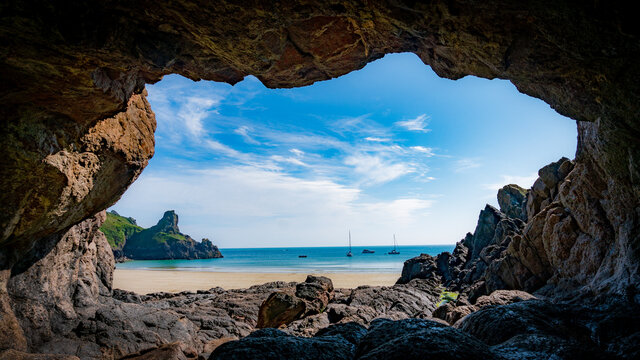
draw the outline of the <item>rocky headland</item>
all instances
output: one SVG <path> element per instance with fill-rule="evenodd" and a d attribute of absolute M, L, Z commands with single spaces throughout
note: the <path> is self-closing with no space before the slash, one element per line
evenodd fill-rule
<path fill-rule="evenodd" d="M 200 242 L 196 241 L 188 235 L 181 233 L 178 226 L 178 215 L 171 209 L 165 213 L 155 226 L 145 229 L 137 225 L 136 220 L 130 217 L 124 217 L 113 211 L 106 213 L 106 220 L 100 229 L 105 235 L 113 251 L 116 262 L 124 261 L 128 259 L 135 260 L 195 259 L 219 258 L 223 257 L 218 248 L 208 239 L 204 238 Z"/>

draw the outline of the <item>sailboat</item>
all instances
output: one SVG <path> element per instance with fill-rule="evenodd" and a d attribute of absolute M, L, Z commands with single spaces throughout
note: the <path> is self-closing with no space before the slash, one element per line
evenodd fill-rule
<path fill-rule="evenodd" d="M 346 255 L 348 257 L 352 257 L 353 255 L 351 249 L 351 238 L 350 229 L 349 232 L 349 250 Z"/>
<path fill-rule="evenodd" d="M 394 247 L 392 251 L 388 252 L 388 254 L 395 255 L 400 254 L 399 250 L 398 252 L 397 249 L 397 243 L 396 239 L 395 234 L 393 235 L 394 241 Z"/>

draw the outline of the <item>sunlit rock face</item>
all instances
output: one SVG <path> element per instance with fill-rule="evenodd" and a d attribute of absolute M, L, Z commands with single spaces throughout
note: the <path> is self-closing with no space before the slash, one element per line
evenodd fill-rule
<path fill-rule="evenodd" d="M 54 4 L 44 1 L 7 1 L 0 4 L 0 118 L 0 190 L 0 328 L 20 334 L 13 343 L 0 340 L 0 347 L 27 348 L 5 288 L 19 263 L 32 248 L 44 248 L 52 235 L 61 238 L 67 229 L 113 204 L 140 173 L 153 153 L 155 120 L 144 93 L 144 84 L 159 81 L 164 74 L 177 73 L 189 78 L 235 83 L 251 73 L 271 88 L 301 86 L 349 73 L 390 52 L 414 52 L 440 76 L 455 79 L 468 75 L 511 80 L 521 92 L 544 100 L 559 112 L 578 121 L 579 142 L 574 167 L 551 196 L 555 202 L 529 210 L 529 198 L 527 208 L 530 232 L 540 227 L 553 253 L 548 264 L 551 284 L 584 289 L 594 296 L 613 293 L 636 302 L 640 256 L 640 121 L 640 40 L 633 9 L 601 2 L 577 5 L 572 2 L 448 1 L 416 2 L 296 1 L 275 3 L 270 1 L 160 2 L 135 1 L 98 3 L 91 1 Z M 49 286 L 49 278 L 39 278 L 43 287 Z"/>

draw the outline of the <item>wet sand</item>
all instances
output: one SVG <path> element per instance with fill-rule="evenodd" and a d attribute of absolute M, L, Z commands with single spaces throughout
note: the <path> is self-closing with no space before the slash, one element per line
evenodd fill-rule
<path fill-rule="evenodd" d="M 307 274 L 303 273 L 248 273 L 226 272 L 187 271 L 165 270 L 138 270 L 116 269 L 114 273 L 114 288 L 132 291 L 141 294 L 156 292 L 173 292 L 205 290 L 218 286 L 227 289 L 247 288 L 251 286 L 274 281 L 293 281 L 300 282 L 305 280 Z M 322 275 L 330 278 L 336 288 L 354 288 L 362 285 L 381 286 L 392 286 L 401 274 L 391 273 L 315 273 L 312 275 Z"/>

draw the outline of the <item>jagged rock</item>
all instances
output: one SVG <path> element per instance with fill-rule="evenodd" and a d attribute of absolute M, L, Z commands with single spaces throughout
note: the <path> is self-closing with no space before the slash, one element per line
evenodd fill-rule
<path fill-rule="evenodd" d="M 640 354 L 640 347 L 632 339 L 640 338 L 640 327 L 638 323 L 637 305 L 615 301 L 609 306 L 583 306 L 566 303 L 553 303 L 537 300 L 530 300 L 503 306 L 487 306 L 469 315 L 456 324 L 456 327 L 490 345 L 495 352 L 509 359 L 528 359 L 553 357 L 561 359 L 583 358 L 588 359 L 603 359 L 614 358 L 631 359 Z M 610 328 L 613 332 L 601 338 Z"/>
<path fill-rule="evenodd" d="M 527 220 L 527 210 L 526 206 L 527 202 L 527 193 L 528 191 L 515 184 L 511 184 L 505 186 L 498 191 L 497 197 L 501 212 L 505 213 L 506 216 L 522 220 L 526 222 Z"/>
<path fill-rule="evenodd" d="M 302 318 L 320 313 L 325 310 L 327 305 L 333 296 L 333 285 L 330 279 L 325 277 L 309 275 L 304 282 L 296 285 L 295 292 L 291 291 L 278 291 L 270 295 L 260 307 L 257 325 L 258 328 L 272 327 L 276 328 Z"/>
<path fill-rule="evenodd" d="M 48 243 L 42 243 L 43 248 L 35 248 L 18 262 L 14 269 L 22 270 L 10 278 L 7 284 L 7 291 L 12 303 L 12 308 L 25 332 L 29 349 L 37 349 L 47 342 L 69 334 L 76 328 L 83 318 L 92 317 L 100 306 L 100 298 L 110 296 L 114 263 L 110 248 L 104 235 L 98 230 L 105 218 L 105 213 L 103 212 L 71 228 L 63 234 L 49 237 Z"/>
<path fill-rule="evenodd" d="M 278 328 L 302 317 L 306 309 L 305 302 L 299 298 L 292 292 L 287 292 L 279 291 L 270 295 L 261 306 L 259 311 L 257 327 L 260 328 Z"/>
<path fill-rule="evenodd" d="M 419 279 L 434 278 L 440 275 L 439 270 L 437 266 L 435 257 L 428 254 L 422 254 L 418 256 L 405 261 L 403 267 L 401 276 L 396 283 L 401 284 L 405 284 L 414 279 Z"/>
<path fill-rule="evenodd" d="M 534 299 L 536 299 L 536 297 L 526 292 L 517 290 L 497 290 L 488 295 L 479 297 L 474 305 L 479 308 L 490 305 L 507 305 L 512 303 Z"/>

